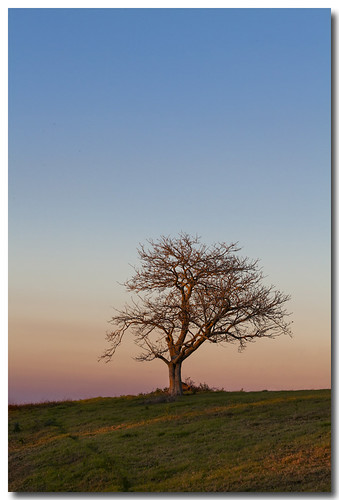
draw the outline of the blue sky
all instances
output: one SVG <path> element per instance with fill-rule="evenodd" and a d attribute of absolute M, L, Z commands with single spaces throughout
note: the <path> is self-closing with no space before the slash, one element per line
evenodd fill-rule
<path fill-rule="evenodd" d="M 84 343 L 88 342 L 88 360 L 101 350 L 110 308 L 126 298 L 117 283 L 130 275 L 129 263 L 137 263 L 136 246 L 148 238 L 185 231 L 200 234 L 205 242 L 238 241 L 247 256 L 260 258 L 270 281 L 292 296 L 291 308 L 297 319 L 293 351 L 301 349 L 307 334 L 312 336 L 313 353 L 326 344 L 322 380 L 329 380 L 330 206 L 330 90 L 330 9 L 9 9 L 9 245 L 10 365 L 14 376 L 25 326 L 35 332 L 34 343 L 47 342 L 42 357 L 52 356 L 56 340 L 66 329 L 71 339 L 73 326 L 91 325 Z M 307 310 L 317 311 L 313 318 L 314 332 L 310 335 Z M 29 379 L 30 361 L 20 375 Z M 64 321 L 55 335 L 55 325 L 62 317 Z M 319 327 L 324 338 L 319 340 Z"/>

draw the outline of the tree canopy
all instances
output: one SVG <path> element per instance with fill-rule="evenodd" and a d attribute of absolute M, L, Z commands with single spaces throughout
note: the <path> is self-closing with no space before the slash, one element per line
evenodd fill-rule
<path fill-rule="evenodd" d="M 284 307 L 290 297 L 271 286 L 265 285 L 262 271 L 259 267 L 258 261 L 240 256 L 237 244 L 218 243 L 208 246 L 200 242 L 200 238 L 184 233 L 175 238 L 162 236 L 158 241 L 148 240 L 148 246 L 140 245 L 138 250 L 141 263 L 140 268 L 134 268 L 134 276 L 124 284 L 127 290 L 136 297 L 109 321 L 114 328 L 107 335 L 108 347 L 101 358 L 110 361 L 127 330 L 131 330 L 137 345 L 142 349 L 137 359 L 141 361 L 150 361 L 157 358 L 166 363 L 169 369 L 170 389 L 171 394 L 181 394 L 181 364 L 205 342 L 220 343 L 237 343 L 241 351 L 250 342 L 263 337 L 273 338 L 282 334 L 290 334 L 290 324 L 286 320 L 288 314 Z"/>

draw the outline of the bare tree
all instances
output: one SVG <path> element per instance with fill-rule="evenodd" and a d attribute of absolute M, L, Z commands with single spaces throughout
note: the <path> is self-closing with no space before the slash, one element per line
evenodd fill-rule
<path fill-rule="evenodd" d="M 200 238 L 183 233 L 176 238 L 162 236 L 158 241 L 148 240 L 150 245 L 148 249 L 142 244 L 138 250 L 141 261 L 141 267 L 135 270 L 134 276 L 124 284 L 127 290 L 136 294 L 136 299 L 113 317 L 110 322 L 115 327 L 106 337 L 110 345 L 100 358 L 110 361 L 127 330 L 131 330 L 135 338 L 135 343 L 141 347 L 141 353 L 136 359 L 140 361 L 150 361 L 157 358 L 162 360 L 167 366 L 169 371 L 169 390 L 172 395 L 182 395 L 181 369 L 182 363 L 206 341 L 216 343 L 238 343 L 240 351 L 247 343 L 262 337 L 273 338 L 282 334 L 290 334 L 289 324 L 285 320 L 287 313 L 283 307 L 290 297 L 263 283 L 264 277 L 258 266 L 258 261 L 238 256 L 239 248 L 234 244 L 219 243 L 209 247 L 200 243 Z"/>

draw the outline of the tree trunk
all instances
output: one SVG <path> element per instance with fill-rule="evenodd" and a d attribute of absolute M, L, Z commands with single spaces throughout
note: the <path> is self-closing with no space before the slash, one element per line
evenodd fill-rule
<path fill-rule="evenodd" d="M 169 394 L 175 396 L 184 394 L 183 393 L 182 389 L 181 372 L 181 363 L 174 364 L 170 363 L 169 366 Z"/>

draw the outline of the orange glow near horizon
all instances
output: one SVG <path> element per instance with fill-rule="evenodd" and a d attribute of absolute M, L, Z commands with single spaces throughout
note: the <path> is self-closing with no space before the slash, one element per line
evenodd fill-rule
<path fill-rule="evenodd" d="M 125 394 L 137 394 L 168 386 L 168 377 L 166 364 L 158 360 L 142 363 L 136 362 L 133 358 L 139 351 L 127 334 L 111 363 L 98 362 L 98 358 L 106 346 L 103 327 L 104 323 L 99 321 L 96 326 L 94 321 L 77 325 L 71 320 L 68 326 L 65 318 L 62 322 L 32 321 L 10 320 L 9 363 L 9 403 L 16 403 L 69 399 L 80 399 L 99 396 L 117 396 Z M 292 339 L 287 336 L 283 336 L 276 339 L 259 339 L 250 345 L 240 354 L 235 345 L 217 346 L 213 344 L 205 344 L 183 363 L 182 378 L 190 377 L 195 383 L 206 383 L 211 387 L 223 388 L 228 391 L 289 390 L 331 388 L 330 344 L 317 334 L 318 328 L 314 324 L 314 330 L 307 330 L 307 336 L 297 329 Z"/>

